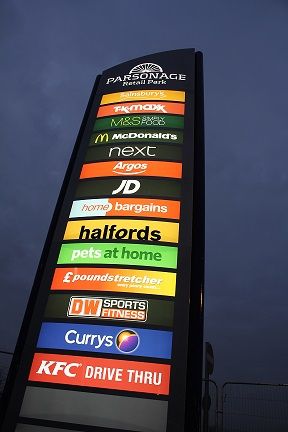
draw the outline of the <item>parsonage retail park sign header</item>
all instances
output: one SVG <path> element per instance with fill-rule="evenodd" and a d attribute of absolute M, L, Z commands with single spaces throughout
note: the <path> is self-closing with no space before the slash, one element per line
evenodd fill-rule
<path fill-rule="evenodd" d="M 96 80 L 66 174 L 40 262 L 5 389 L 2 409 L 1 432 L 62 432 L 66 431 L 125 432 L 175 432 L 198 431 L 200 423 L 203 327 L 202 319 L 204 260 L 204 165 L 202 55 L 191 48 L 150 55 L 124 63 L 107 70 Z"/>

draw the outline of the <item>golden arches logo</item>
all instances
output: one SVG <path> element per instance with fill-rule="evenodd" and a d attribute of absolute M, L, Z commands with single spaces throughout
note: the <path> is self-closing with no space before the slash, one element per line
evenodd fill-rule
<path fill-rule="evenodd" d="M 109 141 L 109 137 L 108 133 L 103 133 L 105 134 L 98 134 L 95 139 L 95 143 L 99 142 L 97 141 L 103 142 L 107 142 Z"/>

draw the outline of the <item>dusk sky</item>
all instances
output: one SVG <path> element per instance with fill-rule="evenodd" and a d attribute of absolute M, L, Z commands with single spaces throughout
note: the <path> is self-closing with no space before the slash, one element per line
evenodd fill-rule
<path fill-rule="evenodd" d="M 206 251 L 205 340 L 213 344 L 215 356 L 215 372 L 213 377 L 219 384 L 229 380 L 257 381 L 287 383 L 288 271 L 287 251 L 288 247 L 288 65 L 288 2 L 283 0 L 204 0 L 143 2 L 82 0 L 1 0 L 0 5 L 0 50 L 1 58 L 0 79 L 1 156 L 0 160 L 1 234 L 1 253 L 0 349 L 12 351 L 15 345 L 40 256 L 63 179 L 96 75 L 118 63 L 151 53 L 181 48 L 196 48 L 204 53 L 206 161 Z"/>

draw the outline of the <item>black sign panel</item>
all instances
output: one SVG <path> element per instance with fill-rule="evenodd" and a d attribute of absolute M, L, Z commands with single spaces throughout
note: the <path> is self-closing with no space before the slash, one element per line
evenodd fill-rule
<path fill-rule="evenodd" d="M 44 248 L 4 393 L 1 427 L 2 432 L 25 432 L 61 430 L 128 432 L 186 432 L 199 429 L 201 405 L 202 351 L 203 326 L 202 315 L 204 260 L 204 166 L 202 56 L 191 49 L 154 54 L 130 61 L 107 70 L 96 81 L 72 155 Z"/>

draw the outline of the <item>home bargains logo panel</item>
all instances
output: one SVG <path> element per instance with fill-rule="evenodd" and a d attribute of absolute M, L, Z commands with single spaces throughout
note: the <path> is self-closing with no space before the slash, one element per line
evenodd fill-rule
<path fill-rule="evenodd" d="M 171 358 L 172 340 L 172 332 L 166 331 L 128 328 L 109 326 L 57 323 L 44 322 L 42 326 L 37 344 L 37 348 L 48 349 L 56 349 L 82 351 L 120 355 L 128 355 L 169 359 Z"/>
<path fill-rule="evenodd" d="M 116 216 L 129 216 L 148 217 L 172 219 L 179 219 L 180 215 L 180 201 L 166 200 L 142 199 L 138 198 L 122 199 L 105 198 L 101 199 L 90 199 L 78 200 L 73 202 L 69 218 Z"/>
<path fill-rule="evenodd" d="M 176 282 L 176 273 L 145 270 L 121 268 L 122 269 L 85 267 L 67 267 L 65 268 L 56 268 L 52 282 L 51 290 L 86 291 L 103 291 L 145 294 L 151 294 L 159 296 L 175 296 Z"/>
<path fill-rule="evenodd" d="M 87 387 L 101 388 L 128 391 L 167 395 L 169 394 L 170 369 L 170 365 L 141 362 L 75 356 L 43 353 L 35 353 L 29 376 L 29 381 Z"/>

